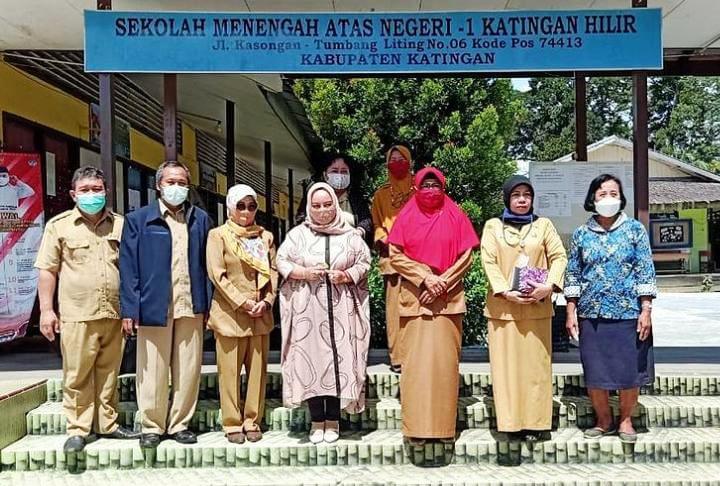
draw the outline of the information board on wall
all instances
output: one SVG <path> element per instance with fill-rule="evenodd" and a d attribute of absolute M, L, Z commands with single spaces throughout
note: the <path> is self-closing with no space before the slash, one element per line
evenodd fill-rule
<path fill-rule="evenodd" d="M 529 175 L 535 190 L 534 210 L 539 215 L 551 219 L 564 242 L 567 243 L 574 230 L 586 222 L 590 214 L 584 210 L 584 202 L 591 181 L 600 174 L 612 174 L 621 180 L 627 201 L 625 212 L 632 217 L 634 212 L 633 167 L 632 162 L 530 162 Z"/>
<path fill-rule="evenodd" d="M 468 12 L 298 13 L 249 13 L 85 11 L 85 70 L 92 72 L 215 72 L 334 74 L 339 73 L 407 73 L 599 70 L 662 69 L 662 12 L 658 8 L 610 10 L 543 10 Z"/>
<path fill-rule="evenodd" d="M 0 343 L 24 336 L 26 331 L 35 300 L 38 283 L 38 272 L 34 265 L 42 236 L 44 219 L 42 177 L 40 165 L 40 155 L 31 153 L 0 153 Z"/>

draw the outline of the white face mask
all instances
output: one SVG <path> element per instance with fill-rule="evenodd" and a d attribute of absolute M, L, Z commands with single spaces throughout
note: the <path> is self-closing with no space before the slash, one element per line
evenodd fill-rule
<path fill-rule="evenodd" d="M 178 206 L 182 204 L 186 201 L 189 190 L 189 188 L 184 186 L 176 185 L 169 185 L 165 186 L 161 186 L 161 193 L 163 200 L 173 206 Z"/>
<path fill-rule="evenodd" d="M 597 213 L 601 216 L 609 218 L 615 216 L 619 212 L 621 204 L 621 200 L 613 197 L 607 197 L 595 202 L 595 208 Z"/>
<path fill-rule="evenodd" d="M 346 189 L 350 184 L 350 174 L 334 173 L 329 173 L 326 177 L 328 183 L 333 189 L 342 190 Z"/>

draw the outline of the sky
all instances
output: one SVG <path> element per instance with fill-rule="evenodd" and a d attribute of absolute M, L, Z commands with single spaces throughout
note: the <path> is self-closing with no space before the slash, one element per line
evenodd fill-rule
<path fill-rule="evenodd" d="M 515 88 L 520 91 L 528 91 L 529 89 L 529 83 L 528 85 L 529 78 L 512 78 L 512 83 Z"/>

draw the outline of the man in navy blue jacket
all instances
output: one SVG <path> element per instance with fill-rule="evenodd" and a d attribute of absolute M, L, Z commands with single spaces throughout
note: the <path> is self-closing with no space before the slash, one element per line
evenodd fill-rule
<path fill-rule="evenodd" d="M 198 397 L 202 361 L 203 327 L 210 307 L 212 288 L 206 272 L 206 243 L 211 221 L 205 211 L 186 202 L 190 178 L 188 169 L 178 162 L 170 161 L 159 166 L 156 176 L 156 184 L 161 196 L 159 200 L 126 215 L 120 251 L 121 312 L 125 334 L 138 333 L 137 354 L 137 400 L 142 423 L 141 448 L 155 448 L 165 433 L 178 442 L 188 444 L 197 442 L 196 435 L 187 428 L 195 410 Z M 169 372 L 172 384 L 172 402 L 169 407 Z"/>

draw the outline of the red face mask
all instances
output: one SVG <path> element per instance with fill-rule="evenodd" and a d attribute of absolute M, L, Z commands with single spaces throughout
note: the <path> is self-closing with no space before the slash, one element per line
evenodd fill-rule
<path fill-rule="evenodd" d="M 390 161 L 388 164 L 388 169 L 390 173 L 394 178 L 398 179 L 402 179 L 408 174 L 410 166 L 409 162 L 406 159 L 401 161 Z"/>
<path fill-rule="evenodd" d="M 420 208 L 426 211 L 431 211 L 439 209 L 442 205 L 444 200 L 444 194 L 440 188 L 423 188 L 416 192 L 416 197 Z"/>

